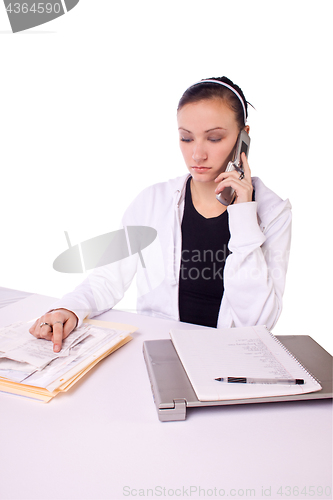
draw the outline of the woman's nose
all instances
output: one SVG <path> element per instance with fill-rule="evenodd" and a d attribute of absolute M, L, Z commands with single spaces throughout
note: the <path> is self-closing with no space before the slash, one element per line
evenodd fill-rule
<path fill-rule="evenodd" d="M 192 159 L 196 162 L 199 162 L 203 160 L 207 159 L 207 154 L 204 149 L 202 145 L 198 144 L 196 144 L 193 149 Z"/>

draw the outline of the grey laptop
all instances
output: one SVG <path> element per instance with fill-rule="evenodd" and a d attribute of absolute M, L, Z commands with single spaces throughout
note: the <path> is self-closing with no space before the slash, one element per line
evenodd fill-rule
<path fill-rule="evenodd" d="M 315 400 L 332 398 L 332 375 L 333 371 L 332 356 L 309 336 L 297 335 L 288 336 L 276 336 L 300 362 L 321 384 L 322 390 L 312 393 L 282 396 L 266 397 L 225 401 L 209 401 L 202 402 L 198 400 L 171 340 L 169 339 L 145 341 L 143 345 L 143 351 L 151 384 L 154 399 L 160 421 L 186 420 L 186 409 L 192 407 L 242 404 L 287 401 Z"/>

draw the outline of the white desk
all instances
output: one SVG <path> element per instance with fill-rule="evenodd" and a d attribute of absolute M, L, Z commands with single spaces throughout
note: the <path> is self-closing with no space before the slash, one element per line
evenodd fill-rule
<path fill-rule="evenodd" d="M 133 340 L 99 364 L 67 394 L 60 394 L 48 404 L 0 393 L 0 500 L 41 500 L 105 500 L 129 498 L 270 498 L 276 499 L 293 498 L 322 499 L 333 498 L 329 490 L 332 486 L 332 405 L 330 400 L 306 402 L 244 405 L 188 409 L 186 421 L 161 423 L 158 419 L 142 352 L 142 342 L 149 339 L 168 338 L 168 331 L 175 323 L 118 311 L 110 311 L 99 318 L 138 325 L 138 331 Z M 53 301 L 47 298 L 31 296 L 0 310 L 0 326 L 21 319 L 30 319 L 43 313 Z M 188 326 L 177 323 L 178 328 Z"/>
<path fill-rule="evenodd" d="M 11 289 L 8 288 L 0 287 L 0 309 L 9 305 L 13 303 L 15 303 L 33 294 L 30 293 Z"/>

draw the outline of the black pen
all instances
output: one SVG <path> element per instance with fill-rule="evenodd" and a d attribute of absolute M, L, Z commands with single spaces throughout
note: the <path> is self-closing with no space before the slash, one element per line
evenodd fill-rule
<path fill-rule="evenodd" d="M 278 378 L 274 379 L 264 378 L 259 378 L 239 377 L 221 377 L 214 380 L 227 383 L 262 384 L 273 384 L 304 385 L 304 379 L 290 379 Z"/>

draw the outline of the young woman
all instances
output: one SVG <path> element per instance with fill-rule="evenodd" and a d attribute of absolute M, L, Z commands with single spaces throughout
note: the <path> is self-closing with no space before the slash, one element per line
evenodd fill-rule
<path fill-rule="evenodd" d="M 181 150 L 189 173 L 181 177 L 146 188 L 130 205 L 123 218 L 123 226 L 148 226 L 157 230 L 157 237 L 152 244 L 143 250 L 115 263 L 95 269 L 82 284 L 55 304 L 54 309 L 36 321 L 30 332 L 38 338 L 53 340 L 55 353 L 61 349 L 62 340 L 85 318 L 97 315 L 113 307 L 122 297 L 137 273 L 138 295 L 137 308 L 139 313 L 215 327 L 226 327 L 265 324 L 269 329 L 274 326 L 281 312 L 291 235 L 291 207 L 288 200 L 284 201 L 270 190 L 258 178 L 252 177 L 246 156 L 242 153 L 244 175 L 236 171 L 225 172 L 228 163 L 232 158 L 238 136 L 242 128 L 249 132 L 247 121 L 247 102 L 241 89 L 226 77 L 203 80 L 186 89 L 179 103 L 177 114 Z M 227 187 L 232 187 L 235 192 L 234 202 L 226 208 L 215 197 Z"/>

